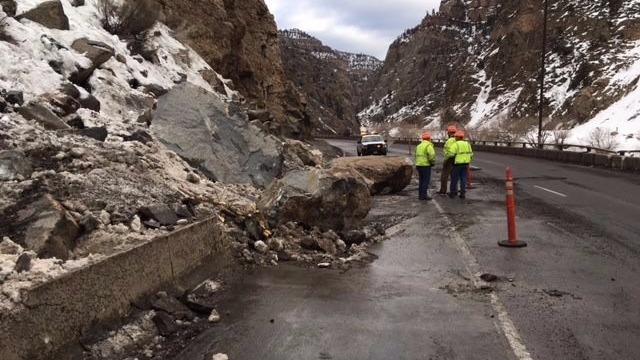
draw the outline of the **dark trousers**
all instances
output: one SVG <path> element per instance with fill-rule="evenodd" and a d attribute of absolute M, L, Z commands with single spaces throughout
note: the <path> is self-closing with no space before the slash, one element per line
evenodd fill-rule
<path fill-rule="evenodd" d="M 417 171 L 419 176 L 419 199 L 426 199 L 428 196 L 428 189 L 431 177 L 431 166 L 416 166 Z"/>
<path fill-rule="evenodd" d="M 460 196 L 466 196 L 467 174 L 469 164 L 455 164 L 452 171 L 451 176 L 450 189 L 449 196 L 454 198 L 458 191 L 458 182 L 460 182 Z"/>
<path fill-rule="evenodd" d="M 449 180 L 449 177 L 453 168 L 455 158 L 449 158 L 444 161 L 441 176 L 440 190 L 438 191 L 441 193 L 446 193 Z"/>

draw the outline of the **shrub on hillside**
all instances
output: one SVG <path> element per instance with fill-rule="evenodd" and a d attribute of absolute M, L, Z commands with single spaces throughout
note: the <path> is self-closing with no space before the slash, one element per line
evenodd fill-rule
<path fill-rule="evenodd" d="M 588 134 L 587 143 L 591 146 L 600 149 L 609 150 L 613 150 L 618 144 L 615 138 L 614 133 L 607 128 L 596 127 Z"/>
<path fill-rule="evenodd" d="M 125 0 L 121 2 L 114 0 L 97 0 L 97 7 L 103 28 L 113 34 L 123 37 L 133 37 L 146 36 L 146 32 L 155 24 L 159 17 L 160 13 L 158 6 L 151 0 Z"/>
<path fill-rule="evenodd" d="M 13 43 L 14 39 L 7 33 L 6 29 L 8 16 L 3 16 L 5 17 L 0 18 L 0 41 L 11 42 Z"/>

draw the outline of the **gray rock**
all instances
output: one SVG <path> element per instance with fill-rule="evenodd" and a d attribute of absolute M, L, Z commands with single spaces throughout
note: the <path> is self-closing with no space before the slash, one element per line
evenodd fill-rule
<path fill-rule="evenodd" d="M 8 103 L 6 102 L 4 98 L 0 97 L 0 113 L 2 113 L 6 111 L 8 107 Z"/>
<path fill-rule="evenodd" d="M 45 129 L 52 130 L 69 129 L 70 127 L 59 117 L 50 110 L 42 105 L 36 104 L 29 104 L 19 108 L 18 113 L 28 120 L 34 120 L 44 127 Z"/>
<path fill-rule="evenodd" d="M 258 120 L 262 122 L 265 122 L 271 119 L 271 114 L 266 110 L 251 110 L 247 112 L 248 118 L 250 120 Z"/>
<path fill-rule="evenodd" d="M 156 326 L 159 334 L 163 336 L 169 336 L 179 330 L 179 326 L 176 322 L 170 315 L 163 311 L 158 311 L 153 318 L 153 321 Z"/>
<path fill-rule="evenodd" d="M 88 95 L 87 97 L 83 97 L 78 100 L 81 106 L 81 108 L 86 108 L 93 111 L 98 112 L 100 112 L 101 108 L 101 104 L 99 100 L 92 95 Z"/>
<path fill-rule="evenodd" d="M 25 249 L 32 250 L 41 258 L 48 258 L 55 257 L 63 260 L 67 260 L 70 252 L 75 248 L 77 239 L 80 233 L 80 227 L 76 222 L 51 195 L 46 194 L 24 208 L 15 212 L 15 216 L 10 216 L 13 226 L 22 236 L 22 241 L 16 239 Z"/>
<path fill-rule="evenodd" d="M 143 87 L 145 91 L 149 93 L 154 95 L 157 99 L 168 92 L 168 90 L 159 85 L 154 84 L 150 84 L 148 85 L 144 85 Z"/>
<path fill-rule="evenodd" d="M 84 122 L 80 116 L 76 115 L 66 121 L 67 122 L 65 123 L 71 127 L 78 129 L 84 129 L 85 127 Z"/>
<path fill-rule="evenodd" d="M 22 247 L 14 242 L 9 238 L 8 237 L 4 237 L 2 241 L 0 243 L 0 254 L 7 255 L 15 255 L 19 254 L 23 251 Z"/>
<path fill-rule="evenodd" d="M 339 230 L 347 228 L 351 228 L 367 215 L 372 206 L 368 188 L 361 176 L 350 171 L 340 171 L 333 169 L 312 169 L 288 172 L 282 179 L 274 181 L 262 194 L 257 204 L 260 211 L 268 217 L 271 227 L 276 227 L 291 221 L 311 227 L 317 226 L 324 231 L 330 229 Z"/>
<path fill-rule="evenodd" d="M 208 321 L 212 323 L 216 323 L 220 322 L 221 318 L 220 314 L 214 308 L 208 318 Z"/>
<path fill-rule="evenodd" d="M 188 219 L 194 216 L 194 215 L 187 205 L 182 204 L 178 204 L 174 206 L 174 209 L 176 214 L 179 218 Z"/>
<path fill-rule="evenodd" d="M 201 181 L 200 177 L 195 174 L 190 172 L 190 173 L 187 174 L 187 181 L 191 182 L 189 183 L 197 184 L 201 182 Z"/>
<path fill-rule="evenodd" d="M 355 244 L 360 244 L 367 241 L 368 239 L 367 233 L 363 230 L 353 230 L 343 233 L 344 242 L 348 245 Z"/>
<path fill-rule="evenodd" d="M 141 130 L 138 130 L 131 134 L 132 135 L 127 135 L 123 136 L 123 140 L 126 141 L 137 141 L 144 144 L 154 141 L 150 134 L 145 131 Z"/>
<path fill-rule="evenodd" d="M 177 319 L 184 320 L 192 320 L 195 318 L 195 314 L 188 308 L 178 300 L 169 296 L 161 297 L 156 300 L 152 303 L 152 308 L 155 310 L 163 311 L 173 316 Z"/>
<path fill-rule="evenodd" d="M 113 48 L 102 42 L 90 40 L 87 38 L 81 38 L 74 41 L 71 47 L 77 52 L 82 54 L 90 60 L 92 64 L 90 68 L 80 70 L 70 76 L 70 81 L 78 85 L 83 86 L 94 70 L 114 56 L 115 52 Z"/>
<path fill-rule="evenodd" d="M 27 272 L 31 270 L 32 266 L 32 260 L 31 256 L 27 253 L 22 253 L 18 258 L 15 266 L 14 271 L 18 273 Z"/>
<path fill-rule="evenodd" d="M 143 221 L 152 220 L 156 221 L 162 225 L 174 225 L 178 222 L 178 217 L 175 211 L 165 204 L 155 204 L 150 206 L 144 207 L 138 211 Z"/>
<path fill-rule="evenodd" d="M 85 4 L 85 0 L 71 0 L 71 5 L 75 7 L 84 6 Z"/>
<path fill-rule="evenodd" d="M 268 251 L 269 247 L 262 241 L 256 241 L 254 244 L 254 245 L 256 249 L 259 253 L 264 254 Z"/>
<path fill-rule="evenodd" d="M 282 250 L 284 251 L 278 251 L 277 254 L 279 261 L 287 262 L 292 260 L 291 256 L 289 252 Z"/>
<path fill-rule="evenodd" d="M 404 157 L 396 157 L 389 156 L 385 157 L 344 157 L 333 160 L 330 164 L 331 168 L 343 170 L 350 169 L 355 170 L 365 178 L 370 190 L 371 195 L 375 195 L 389 193 L 395 193 L 403 190 L 410 182 L 414 171 L 412 163 Z"/>
<path fill-rule="evenodd" d="M 3 10 L 9 17 L 13 17 L 16 15 L 17 9 L 17 4 L 15 0 L 0 0 L 0 7 L 1 5 Z"/>
<path fill-rule="evenodd" d="M 155 138 L 199 169 L 212 180 L 228 183 L 251 183 L 259 187 L 264 187 L 281 174 L 283 166 L 282 145 L 278 139 L 263 132 L 255 126 L 247 123 L 246 119 L 240 116 L 228 116 L 227 105 L 215 95 L 190 83 L 182 83 L 172 89 L 158 100 L 158 105 L 150 129 Z"/>
<path fill-rule="evenodd" d="M 54 111 L 58 116 L 63 117 L 76 112 L 82 105 L 75 99 L 67 95 L 62 94 L 51 98 L 50 103 L 53 107 Z"/>
<path fill-rule="evenodd" d="M 5 97 L 5 100 L 10 104 L 22 106 L 24 103 L 24 99 L 23 92 L 21 91 L 8 91 Z"/>
<path fill-rule="evenodd" d="M 215 309 L 216 305 L 220 302 L 221 298 L 219 291 L 221 289 L 221 285 L 217 282 L 209 279 L 201 283 L 193 289 L 185 293 L 183 301 L 188 308 L 199 313 L 208 314 Z"/>
<path fill-rule="evenodd" d="M 0 181 L 8 181 L 17 180 L 21 178 L 27 179 L 31 176 L 33 169 L 30 161 L 25 156 L 25 154 L 19 151 L 9 150 L 2 150 L 0 153 Z"/>
<path fill-rule="evenodd" d="M 139 115 L 136 121 L 141 124 L 146 124 L 147 126 L 151 125 L 153 118 L 153 110 L 151 109 L 147 109 Z"/>
<path fill-rule="evenodd" d="M 65 13 L 62 4 L 59 0 L 52 1 L 47 1 L 40 4 L 32 10 L 27 11 L 27 12 L 16 17 L 19 20 L 24 18 L 33 21 L 51 29 L 69 30 L 69 20 Z"/>
<path fill-rule="evenodd" d="M 85 128 L 78 131 L 78 134 L 103 142 L 105 141 L 108 136 L 108 132 L 106 128 L 104 127 L 93 127 L 89 128 Z"/>
<path fill-rule="evenodd" d="M 87 38 L 81 38 L 76 40 L 72 43 L 71 48 L 87 57 L 91 61 L 93 65 L 93 69 L 98 67 L 113 57 L 115 53 L 114 49 L 108 45 L 102 42 L 96 41 L 91 40 Z"/>
<path fill-rule="evenodd" d="M 66 82 L 61 85 L 59 89 L 60 92 L 74 99 L 79 99 L 81 95 L 81 94 L 77 87 L 72 83 Z"/>

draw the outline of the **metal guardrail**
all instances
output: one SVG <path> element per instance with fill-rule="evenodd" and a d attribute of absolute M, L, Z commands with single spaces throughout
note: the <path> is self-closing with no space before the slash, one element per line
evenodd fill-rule
<path fill-rule="evenodd" d="M 561 151 L 572 149 L 578 149 L 585 150 L 581 152 L 589 153 L 593 152 L 598 153 L 625 156 L 628 154 L 640 153 L 640 150 L 624 150 L 614 151 L 585 145 L 565 144 L 543 144 L 542 149 Z M 493 140 L 468 140 L 473 145 L 478 145 L 502 147 L 541 148 L 536 144 L 532 144 L 528 142 Z M 315 135 L 316 138 L 351 140 L 356 140 L 360 138 L 359 136 L 318 135 Z M 421 140 L 417 138 L 410 138 L 406 137 L 398 138 L 391 137 L 386 140 L 396 143 L 417 143 Z M 432 142 L 436 145 L 443 145 L 445 141 L 441 140 L 433 140 Z M 577 153 L 582 151 L 573 151 Z"/>

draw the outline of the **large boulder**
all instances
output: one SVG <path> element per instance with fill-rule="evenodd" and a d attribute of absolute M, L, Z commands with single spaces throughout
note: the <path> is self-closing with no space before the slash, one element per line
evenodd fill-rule
<path fill-rule="evenodd" d="M 39 104 L 30 103 L 18 109 L 19 114 L 23 116 L 26 120 L 34 120 L 44 127 L 45 129 L 52 130 L 69 129 L 70 127 L 60 118 L 49 109 Z"/>
<path fill-rule="evenodd" d="M 51 195 L 45 194 L 20 209 L 11 209 L 11 213 L 6 210 L 4 216 L 13 233 L 18 234 L 17 242 L 27 250 L 32 250 L 37 253 L 40 258 L 48 258 L 55 257 L 63 260 L 67 260 L 71 251 L 75 248 L 76 240 L 80 233 L 80 227 L 77 223 Z"/>
<path fill-rule="evenodd" d="M 82 86 L 91 75 L 95 69 L 106 62 L 114 56 L 115 52 L 113 48 L 104 43 L 96 41 L 90 40 L 87 38 L 81 38 L 74 41 L 71 47 L 77 52 L 82 54 L 90 60 L 92 64 L 89 68 L 79 70 L 75 73 L 71 75 L 70 80 L 74 83 Z"/>
<path fill-rule="evenodd" d="M 58 0 L 47 1 L 40 4 L 36 7 L 29 11 L 15 18 L 19 20 L 23 18 L 33 21 L 51 29 L 69 30 L 69 20 L 64 11 L 62 3 Z"/>
<path fill-rule="evenodd" d="M 25 154 L 19 151 L 8 150 L 0 151 L 0 181 L 7 181 L 24 179 L 28 179 L 31 175 L 33 171 L 31 163 L 25 156 Z"/>
<path fill-rule="evenodd" d="M 341 170 L 353 169 L 362 175 L 366 180 L 371 195 L 376 195 L 392 193 L 401 191 L 410 183 L 413 173 L 413 163 L 404 157 L 343 157 L 335 159 L 330 163 L 330 167 L 334 169 Z"/>
<path fill-rule="evenodd" d="M 265 187 L 276 177 L 280 175 L 283 167 L 282 144 L 276 137 L 264 133 L 257 127 L 249 123 L 246 118 L 239 114 L 232 115 L 227 104 L 215 95 L 190 83 L 181 83 L 166 94 L 159 98 L 150 129 L 154 137 L 194 166 L 196 166 L 212 180 L 230 183 L 251 183 L 259 187 Z"/>
<path fill-rule="evenodd" d="M 361 175 L 349 170 L 327 169 L 312 169 L 288 172 L 282 179 L 274 181 L 262 194 L 257 204 L 258 208 L 266 215 L 270 223 L 274 227 L 290 222 L 297 222 L 309 227 L 316 226 L 323 230 L 339 230 L 351 228 L 367 215 L 372 206 L 368 188 Z"/>

